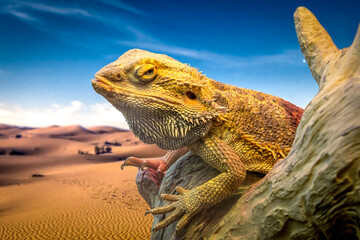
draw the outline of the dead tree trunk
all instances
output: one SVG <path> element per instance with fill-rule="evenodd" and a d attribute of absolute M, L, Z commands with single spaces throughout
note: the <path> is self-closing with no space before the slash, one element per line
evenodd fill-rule
<path fill-rule="evenodd" d="M 319 92 L 307 107 L 298 128 L 291 152 L 284 161 L 274 167 L 263 179 L 261 175 L 254 174 L 247 178 L 247 184 L 258 182 L 241 194 L 241 191 L 205 213 L 201 213 L 192 219 L 189 225 L 180 236 L 176 236 L 175 231 L 176 222 L 164 229 L 152 234 L 152 239 L 303 239 L 360 239 L 360 96 L 360 27 L 350 48 L 339 50 L 334 44 L 326 31 L 311 12 L 301 6 L 295 13 L 295 25 L 301 49 L 307 61 L 312 74 L 319 85 Z M 204 163 L 196 156 L 189 153 L 181 158 L 167 171 L 158 193 L 175 193 L 174 187 L 178 185 L 191 189 L 213 178 L 219 172 Z M 167 203 L 156 198 L 156 192 L 150 201 L 157 207 Z M 155 216 L 153 226 L 161 220 L 164 216 Z"/>

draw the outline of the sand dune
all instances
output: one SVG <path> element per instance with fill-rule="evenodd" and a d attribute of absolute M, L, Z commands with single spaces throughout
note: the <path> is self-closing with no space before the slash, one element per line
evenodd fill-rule
<path fill-rule="evenodd" d="M 0 138 L 8 137 L 11 136 L 15 136 L 15 135 L 20 133 L 24 131 L 25 130 L 30 130 L 33 128 L 21 128 L 16 126 L 4 124 L 0 124 Z"/>
<path fill-rule="evenodd" d="M 93 134 L 95 133 L 79 125 L 74 125 L 72 126 L 61 127 L 59 126 L 49 126 L 51 127 L 33 129 L 25 131 L 22 133 L 26 136 L 50 137 L 67 137 L 80 135 L 89 134 Z"/>
<path fill-rule="evenodd" d="M 86 128 L 89 130 L 95 133 L 100 134 L 106 133 L 119 132 L 127 132 L 130 130 L 117 128 L 116 127 L 106 126 L 94 126 L 96 127 L 92 127 Z"/>
<path fill-rule="evenodd" d="M 162 156 L 164 152 L 155 146 L 142 144 L 130 131 L 108 127 L 96 127 L 87 129 L 80 126 L 70 126 L 66 127 L 52 126 L 47 128 L 31 129 L 0 124 L 0 239 L 128 239 L 149 239 L 152 216 L 143 216 L 148 207 L 146 203 L 139 194 L 134 181 L 138 169 L 129 167 L 122 171 L 120 169 L 121 162 L 117 161 L 132 155 L 143 157 Z M 94 151 L 95 146 L 102 148 L 111 147 L 111 152 L 96 155 Z"/>

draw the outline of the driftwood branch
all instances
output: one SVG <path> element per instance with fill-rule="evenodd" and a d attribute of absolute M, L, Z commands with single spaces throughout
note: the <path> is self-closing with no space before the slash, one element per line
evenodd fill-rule
<path fill-rule="evenodd" d="M 327 33 L 309 10 L 300 6 L 295 13 L 295 25 L 301 48 L 314 77 L 319 84 L 320 90 L 305 110 L 296 134 L 292 149 L 287 158 L 273 168 L 265 177 L 250 173 L 244 187 L 220 204 L 197 215 L 179 237 L 175 233 L 175 223 L 164 229 L 152 234 L 152 239 L 316 239 L 360 239 L 360 75 L 360 27 L 352 45 L 346 49 L 338 50 Z M 177 161 L 166 173 L 158 193 L 175 193 L 175 187 L 179 185 L 190 189 L 204 183 L 218 174 L 216 170 L 207 165 L 196 156 L 189 153 Z M 151 189 L 153 173 L 149 172 L 138 174 L 137 182 L 140 190 L 153 208 L 167 203 L 157 198 L 157 190 Z M 161 220 L 165 216 L 155 216 L 153 226 Z"/>

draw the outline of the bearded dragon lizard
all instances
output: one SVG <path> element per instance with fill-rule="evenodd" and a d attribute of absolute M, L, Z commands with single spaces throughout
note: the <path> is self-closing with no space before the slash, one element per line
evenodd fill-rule
<path fill-rule="evenodd" d="M 178 186 L 176 190 L 180 195 L 162 194 L 160 198 L 173 202 L 167 206 L 154 208 L 148 212 L 155 214 L 171 213 L 155 226 L 155 230 L 165 227 L 180 218 L 176 227 L 176 231 L 180 231 L 191 219 L 194 215 L 223 201 L 242 183 L 248 170 L 265 174 L 273 167 L 277 160 L 285 158 L 290 150 L 298 124 L 303 113 L 302 109 L 280 98 L 260 92 L 237 87 L 218 82 L 207 77 L 199 71 L 168 56 L 137 49 L 125 52 L 118 60 L 104 67 L 95 75 L 92 84 L 96 92 L 102 95 L 116 108 L 121 111 L 135 135 L 145 143 L 156 144 L 161 148 L 171 151 L 161 159 L 144 160 L 132 157 L 124 165 L 145 166 L 164 171 L 183 154 L 190 151 L 199 156 L 208 164 L 220 171 L 219 175 L 204 184 L 189 190 Z"/>

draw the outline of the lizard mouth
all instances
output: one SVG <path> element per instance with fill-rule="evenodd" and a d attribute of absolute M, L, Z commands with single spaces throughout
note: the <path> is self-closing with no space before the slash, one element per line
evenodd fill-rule
<path fill-rule="evenodd" d="M 164 96 L 152 95 L 146 94 L 143 92 L 137 92 L 126 89 L 112 84 L 110 81 L 103 77 L 97 76 L 95 76 L 95 79 L 92 79 L 92 85 L 95 91 L 99 94 L 104 96 L 104 92 L 109 93 L 120 96 L 133 98 L 140 99 L 148 100 L 162 104 L 181 105 L 181 102 L 169 98 Z"/>
<path fill-rule="evenodd" d="M 106 92 L 109 93 L 114 92 L 114 86 L 107 81 L 106 79 L 98 77 L 97 76 L 94 80 L 93 78 L 91 83 L 94 89 L 98 94 L 102 95 Z"/>

